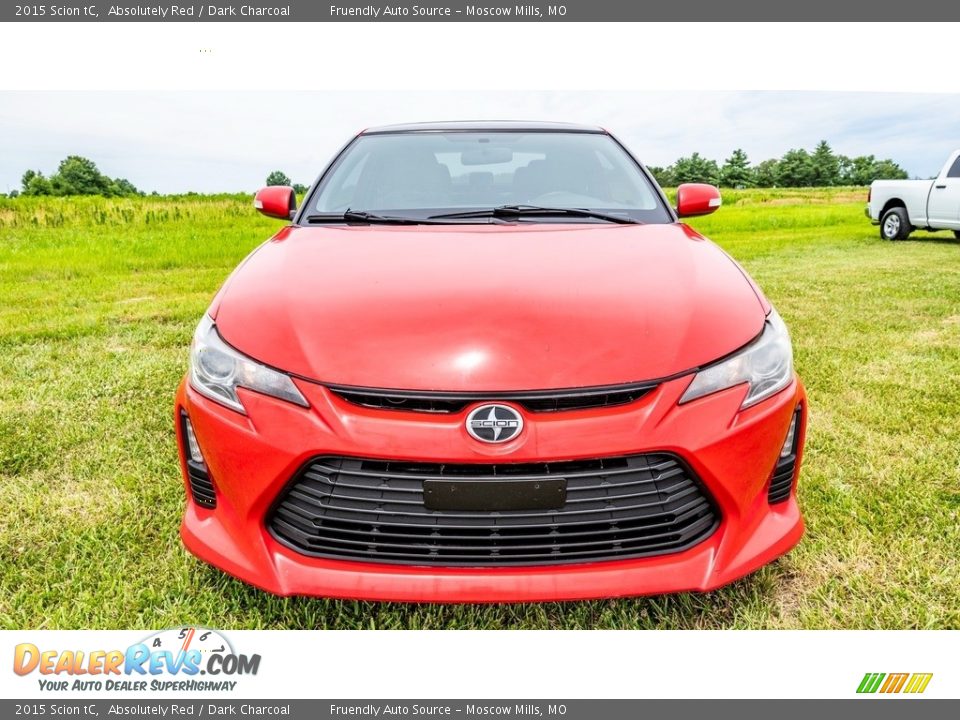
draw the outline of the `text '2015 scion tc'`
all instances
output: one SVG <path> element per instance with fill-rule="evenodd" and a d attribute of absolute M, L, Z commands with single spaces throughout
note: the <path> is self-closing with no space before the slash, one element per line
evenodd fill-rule
<path fill-rule="evenodd" d="M 272 593 L 409 601 L 526 601 L 608 597 L 716 588 L 755 570 L 789 550 L 804 532 L 795 494 L 807 419 L 804 390 L 793 369 L 791 342 L 784 322 L 740 266 L 678 218 L 709 213 L 721 206 L 716 187 L 682 184 L 673 209 L 648 172 L 614 137 L 601 129 L 561 124 L 456 123 L 397 126 L 364 131 L 348 143 L 312 186 L 299 208 L 291 187 L 268 187 L 256 194 L 255 207 L 287 224 L 238 266 L 217 294 L 194 334 L 189 371 L 177 394 L 175 414 L 187 499 L 181 537 L 201 559 Z"/>

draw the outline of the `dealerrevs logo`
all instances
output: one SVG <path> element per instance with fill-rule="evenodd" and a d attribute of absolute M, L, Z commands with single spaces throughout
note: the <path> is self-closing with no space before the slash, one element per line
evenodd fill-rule
<path fill-rule="evenodd" d="M 261 662 L 261 655 L 237 653 L 228 639 L 219 631 L 198 627 L 178 627 L 152 635 L 122 650 L 45 649 L 31 643 L 19 643 L 14 650 L 14 672 L 21 677 L 36 674 L 40 689 L 46 691 L 104 691 L 118 693 L 152 691 L 231 691 L 236 688 L 238 676 L 256 676 Z"/>

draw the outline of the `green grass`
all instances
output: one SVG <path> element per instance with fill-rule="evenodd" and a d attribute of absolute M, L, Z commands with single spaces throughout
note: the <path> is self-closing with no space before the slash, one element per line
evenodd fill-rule
<path fill-rule="evenodd" d="M 832 191 L 727 191 L 721 212 L 693 223 L 743 263 L 791 325 L 798 367 L 810 395 L 810 432 L 799 494 L 809 531 L 795 551 L 759 572 L 717 592 L 628 600 L 533 605 L 427 606 L 275 598 L 240 583 L 192 558 L 181 546 L 177 532 L 183 501 L 171 420 L 172 393 L 185 368 L 187 345 L 196 322 L 225 275 L 277 225 L 252 213 L 248 198 L 148 198 L 140 200 L 0 200 L 0 628 L 154 628 L 186 623 L 237 628 L 960 628 L 960 244 L 945 232 L 904 243 L 884 243 L 862 214 L 864 189 Z"/>

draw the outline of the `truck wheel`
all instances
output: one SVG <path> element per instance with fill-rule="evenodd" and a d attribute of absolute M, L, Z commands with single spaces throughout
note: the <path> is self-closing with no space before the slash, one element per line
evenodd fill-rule
<path fill-rule="evenodd" d="M 887 240 L 903 240 L 907 239 L 913 229 L 909 222 L 909 218 L 905 209 L 901 207 L 894 207 L 889 210 L 883 215 L 880 225 L 880 231 L 881 237 Z"/>

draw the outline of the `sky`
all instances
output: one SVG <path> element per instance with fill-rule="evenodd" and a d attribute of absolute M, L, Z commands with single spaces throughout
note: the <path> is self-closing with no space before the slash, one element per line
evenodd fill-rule
<path fill-rule="evenodd" d="M 933 177 L 951 152 L 960 147 L 960 95 L 832 92 L 532 92 L 403 91 L 311 92 L 0 92 L 0 193 L 18 189 L 23 172 L 29 168 L 52 174 L 62 158 L 75 153 L 92 159 L 107 176 L 129 178 L 140 190 L 164 193 L 255 191 L 272 170 L 282 170 L 296 182 L 310 185 L 336 151 L 362 128 L 392 123 L 431 120 L 549 120 L 601 125 L 615 134 L 647 165 L 666 165 L 695 151 L 721 162 L 736 148 L 744 149 L 754 164 L 798 146 L 810 150 L 824 138 L 838 154 L 890 157 L 915 177 Z"/>

